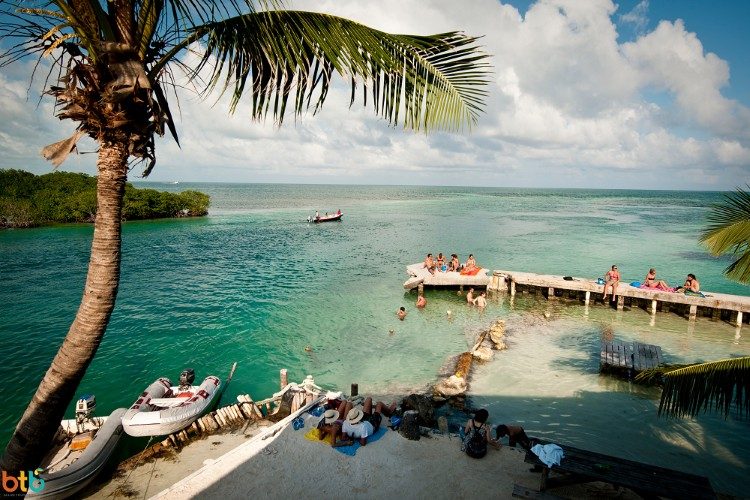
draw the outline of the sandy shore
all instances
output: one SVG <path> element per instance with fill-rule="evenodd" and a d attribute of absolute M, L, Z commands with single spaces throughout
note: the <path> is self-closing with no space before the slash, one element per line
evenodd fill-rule
<path fill-rule="evenodd" d="M 388 429 L 381 437 L 364 447 L 359 447 L 352 457 L 321 442 L 306 440 L 305 435 L 318 420 L 307 414 L 304 429 L 294 430 L 287 420 L 275 425 L 209 437 L 192 443 L 180 451 L 140 464 L 101 487 L 90 498 L 153 498 L 173 500 L 187 498 L 287 498 L 334 497 L 345 496 L 353 498 L 511 498 L 515 483 L 532 490 L 538 487 L 540 474 L 530 472 L 522 450 L 503 446 L 500 450 L 490 449 L 486 457 L 476 460 L 461 452 L 459 437 L 432 433 L 413 442 Z M 572 498 L 630 497 L 624 491 L 616 492 L 610 485 L 594 484 L 553 490 L 555 495 Z"/>

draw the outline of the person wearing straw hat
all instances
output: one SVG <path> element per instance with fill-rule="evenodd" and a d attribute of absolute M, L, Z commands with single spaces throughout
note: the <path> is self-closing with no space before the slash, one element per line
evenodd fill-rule
<path fill-rule="evenodd" d="M 356 407 L 351 409 L 347 414 L 346 418 L 342 426 L 342 433 L 347 438 L 354 438 L 359 439 L 361 445 L 365 446 L 368 438 L 377 432 L 382 421 L 382 414 L 385 410 L 387 417 L 391 414 L 395 408 L 395 403 L 386 408 L 382 402 L 378 402 L 373 412 L 372 397 L 366 397 L 363 408 Z"/>
<path fill-rule="evenodd" d="M 341 436 L 342 422 L 340 419 L 340 414 L 338 410 L 330 409 L 324 412 L 317 426 L 318 434 L 318 438 L 323 441 L 329 433 L 332 435 L 332 447 L 350 445 L 353 441 L 339 441 L 339 437 Z"/>

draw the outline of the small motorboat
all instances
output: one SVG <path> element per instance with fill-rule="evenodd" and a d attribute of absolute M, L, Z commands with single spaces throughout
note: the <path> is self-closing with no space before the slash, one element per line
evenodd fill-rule
<path fill-rule="evenodd" d="M 74 495 L 88 486 L 107 463 L 123 434 L 121 418 L 126 412 L 125 408 L 116 409 L 107 417 L 92 417 L 96 403 L 94 395 L 84 395 L 76 402 L 76 418 L 62 421 L 50 452 L 46 455 L 33 477 L 29 479 L 28 497 L 43 499 L 52 498 L 66 498 Z"/>
<path fill-rule="evenodd" d="M 344 213 L 340 212 L 335 213 L 331 215 L 312 217 L 308 217 L 308 222 L 317 223 L 327 222 L 340 221 Z"/>
<path fill-rule="evenodd" d="M 128 435 L 139 437 L 168 435 L 183 429 L 214 407 L 219 401 L 222 393 L 230 381 L 236 367 L 235 362 L 227 379 L 223 384 L 218 377 L 211 375 L 206 377 L 200 386 L 194 386 L 195 374 L 193 369 L 186 369 L 181 373 L 179 386 L 173 386 L 169 378 L 160 378 L 147 387 L 122 418 L 123 428 Z"/>

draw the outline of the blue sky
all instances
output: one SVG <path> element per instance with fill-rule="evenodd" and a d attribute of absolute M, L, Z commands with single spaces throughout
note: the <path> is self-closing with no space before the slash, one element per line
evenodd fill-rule
<path fill-rule="evenodd" d="M 472 133 L 424 135 L 390 127 L 359 103 L 349 110 L 349 91 L 344 81 L 335 85 L 321 113 L 287 121 L 280 130 L 271 123 L 250 123 L 246 102 L 230 117 L 226 101 L 202 101 L 182 90 L 177 122 L 182 148 L 167 138 L 157 141 L 158 163 L 149 180 L 175 181 L 334 183 L 731 190 L 750 181 L 750 40 L 745 25 L 750 16 L 750 2 L 565 0 L 516 1 L 478 0 L 294 0 L 290 8 L 320 11 L 347 17 L 389 32 L 426 34 L 459 29 L 482 38 L 485 49 L 493 56 L 494 70 L 485 113 Z M 0 168 L 22 168 L 39 174 L 52 170 L 38 155 L 43 146 L 69 136 L 74 125 L 53 119 L 49 100 L 36 107 L 38 82 L 27 100 L 29 62 L 3 68 L 0 78 Z M 95 154 L 72 156 L 61 169 L 95 173 Z M 93 141 L 81 141 L 81 151 L 95 151 Z M 140 180 L 137 167 L 131 173 L 130 180 Z"/>

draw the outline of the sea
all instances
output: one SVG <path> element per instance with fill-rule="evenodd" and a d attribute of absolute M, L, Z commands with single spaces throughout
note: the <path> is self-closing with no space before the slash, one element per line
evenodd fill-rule
<path fill-rule="evenodd" d="M 279 390 L 279 370 L 286 367 L 293 382 L 310 374 L 321 387 L 347 390 L 356 382 L 360 392 L 386 400 L 428 389 L 494 320 L 505 320 L 508 349 L 474 367 L 467 406 L 488 408 L 491 422 L 521 424 L 529 435 L 643 462 L 709 476 L 716 490 L 744 497 L 750 468 L 750 423 L 708 414 L 684 420 L 657 416 L 660 390 L 599 374 L 599 344 L 603 337 L 660 345 L 668 363 L 687 363 L 750 355 L 750 329 L 700 317 L 694 322 L 668 312 L 651 315 L 640 309 L 618 311 L 596 302 L 586 306 L 525 295 L 493 294 L 484 310 L 470 307 L 456 290 L 426 290 L 427 308 L 415 309 L 416 292 L 403 290 L 406 265 L 422 261 L 427 253 L 458 254 L 462 262 L 473 252 L 480 267 L 597 279 L 616 263 L 625 282 L 642 281 L 650 266 L 672 286 L 683 283 L 687 273 L 695 273 L 704 290 L 750 296 L 750 289 L 723 277 L 730 258 L 711 256 L 698 240 L 711 206 L 725 195 L 714 192 L 339 185 L 154 183 L 134 183 L 138 186 L 170 191 L 199 190 L 212 196 L 207 218 L 127 222 L 123 225 L 121 285 L 107 333 L 77 392 L 96 394 L 99 416 L 129 405 L 156 378 L 166 376 L 176 381 L 182 368 L 195 368 L 198 381 L 210 373 L 224 377 L 235 360 L 239 365 L 223 401 L 244 393 L 260 400 Z M 93 229 L 89 224 L 0 231 L 0 377 L 6 390 L 0 416 L 0 443 L 6 443 L 75 316 L 84 284 Z M 308 224 L 307 216 L 342 210 L 342 223 Z M 457 409 L 447 411 L 455 426 L 467 417 Z M 404 322 L 394 315 L 401 305 L 409 312 Z"/>

